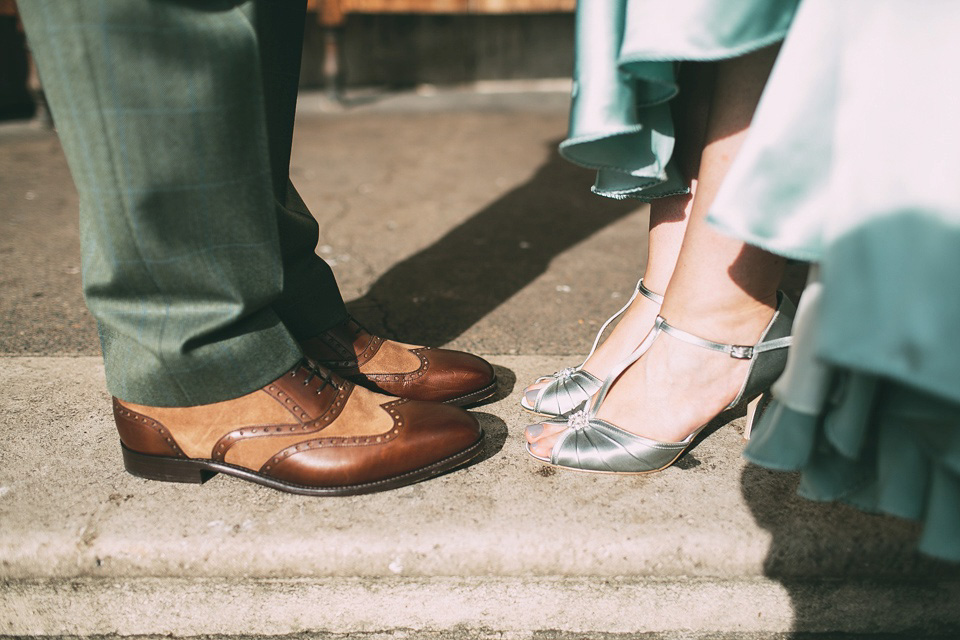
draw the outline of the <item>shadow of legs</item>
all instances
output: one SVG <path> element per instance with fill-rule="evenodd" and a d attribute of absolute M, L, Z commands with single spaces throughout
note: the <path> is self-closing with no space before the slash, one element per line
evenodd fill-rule
<path fill-rule="evenodd" d="M 589 192 L 590 173 L 563 160 L 554 150 L 529 181 L 507 193 L 446 234 L 432 245 L 397 264 L 378 278 L 365 295 L 348 303 L 348 307 L 374 330 L 420 344 L 441 345 L 453 340 L 543 273 L 555 257 L 637 208 L 638 202 L 605 200 Z M 385 310 L 379 320 L 371 311 L 372 307 Z"/>

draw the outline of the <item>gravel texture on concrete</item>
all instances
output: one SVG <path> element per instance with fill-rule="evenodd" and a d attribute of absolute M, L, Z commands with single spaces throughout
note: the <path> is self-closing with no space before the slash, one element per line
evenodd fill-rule
<path fill-rule="evenodd" d="M 269 637 L 304 630 L 344 637 L 391 632 L 397 637 L 430 638 L 446 630 L 446 638 L 540 638 L 558 636 L 583 640 L 606 637 L 689 637 L 695 634 L 739 638 L 770 637 L 760 634 L 785 634 L 797 626 L 828 639 L 848 638 L 847 633 L 871 634 L 896 633 L 911 639 L 933 635 L 956 638 L 956 612 L 945 611 L 957 600 L 957 587 L 856 583 L 784 586 L 763 581 L 613 579 L 600 582 L 587 579 L 432 579 L 189 580 L 73 581 L 53 585 L 16 584 L 6 588 L 1 602 L 14 620 L 0 627 L 0 633 L 55 636 L 115 633 L 120 636 L 153 634 L 180 637 L 204 635 Z M 792 611 L 799 600 L 806 604 L 806 618 L 797 619 Z"/>
<path fill-rule="evenodd" d="M 159 576 L 229 577 L 394 576 L 763 576 L 771 573 L 793 578 L 930 576 L 939 566 L 910 552 L 915 527 L 901 520 L 869 516 L 844 506 L 820 505 L 793 497 L 795 476 L 763 471 L 741 462 L 741 418 L 713 432 L 664 473 L 630 477 L 564 472 L 537 462 L 523 451 L 522 428 L 537 418 L 518 406 L 519 385 L 507 396 L 513 377 L 523 381 L 563 365 L 564 359 L 529 356 L 493 357 L 504 379 L 500 401 L 474 409 L 489 437 L 486 452 L 477 463 L 428 482 L 380 494 L 332 499 L 315 499 L 285 494 L 220 474 L 202 486 L 158 483 L 126 475 L 97 358 L 3 358 L 0 379 L 6 398 L 0 425 L 7 441 L 0 454 L 0 550 L 5 578 Z"/>
<path fill-rule="evenodd" d="M 56 135 L 52 132 L 29 125 L 3 125 L 0 129 L 0 293 L 0 353 L 53 354 L 57 353 L 94 354 L 99 352 L 95 323 L 84 304 L 81 292 L 81 273 L 78 222 L 77 218 L 78 198 Z"/>

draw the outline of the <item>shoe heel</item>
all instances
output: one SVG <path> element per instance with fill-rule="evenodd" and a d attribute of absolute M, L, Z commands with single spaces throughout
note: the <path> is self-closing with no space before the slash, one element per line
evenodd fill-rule
<path fill-rule="evenodd" d="M 124 464 L 126 471 L 132 475 L 147 479 L 169 482 L 190 483 L 201 484 L 216 475 L 216 472 L 206 469 L 197 462 L 192 460 L 172 458 L 161 456 L 142 454 L 131 450 L 121 443 Z"/>
<path fill-rule="evenodd" d="M 747 404 L 746 419 L 743 435 L 743 439 L 745 442 L 750 440 L 755 422 L 762 415 L 762 410 L 765 406 L 767 401 L 767 394 L 763 393 L 752 400 Z"/>

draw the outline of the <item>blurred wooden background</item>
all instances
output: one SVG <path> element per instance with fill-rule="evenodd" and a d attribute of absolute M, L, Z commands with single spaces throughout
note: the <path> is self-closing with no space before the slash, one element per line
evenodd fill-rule
<path fill-rule="evenodd" d="M 308 16 L 301 81 L 304 88 L 325 87 L 331 97 L 339 100 L 345 86 L 377 86 L 394 90 L 421 84 L 453 84 L 484 80 L 568 77 L 572 62 L 573 11 L 577 0 L 308 0 Z M 17 15 L 16 0 L 0 0 L 0 120 L 35 116 L 48 121 L 40 80 L 29 56 Z"/>

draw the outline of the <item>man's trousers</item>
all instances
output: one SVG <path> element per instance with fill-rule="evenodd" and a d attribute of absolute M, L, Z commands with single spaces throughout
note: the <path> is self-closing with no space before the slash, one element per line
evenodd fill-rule
<path fill-rule="evenodd" d="M 305 13 L 305 1 L 279 0 L 20 0 L 18 5 L 79 195 L 84 295 L 98 323 L 109 391 L 125 401 L 156 406 L 190 406 L 234 398 L 269 383 L 294 365 L 302 355 L 298 342 L 342 321 L 347 315 L 331 270 L 315 253 L 319 228 L 288 179 Z"/>

